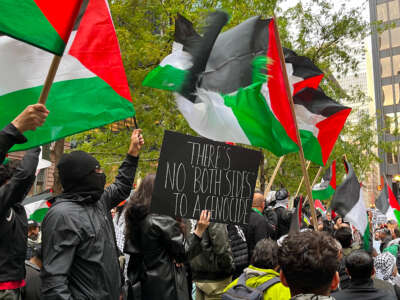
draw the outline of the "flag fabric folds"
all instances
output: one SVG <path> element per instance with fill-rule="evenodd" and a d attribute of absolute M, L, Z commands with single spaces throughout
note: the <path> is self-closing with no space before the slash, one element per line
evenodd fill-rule
<path fill-rule="evenodd" d="M 135 112 L 133 107 L 127 80 L 123 66 L 118 41 L 106 0 L 86 0 L 83 4 L 69 40 L 63 57 L 47 100 L 46 105 L 50 112 L 45 124 L 34 132 L 26 132 L 27 143 L 14 146 L 11 151 L 23 150 L 53 141 L 70 135 L 134 116 Z M 0 129 L 12 121 L 26 106 L 37 102 L 52 59 L 52 54 L 7 36 L 0 36 L 0 70 L 8 70 L 0 73 L 0 81 L 2 85 L 0 89 Z"/>
<path fill-rule="evenodd" d="M 344 218 L 344 220 L 349 222 L 354 225 L 363 237 L 365 249 L 369 249 L 369 226 L 367 212 L 364 201 L 362 196 L 361 185 L 355 173 L 353 168 L 349 162 L 344 161 L 345 167 L 347 171 L 347 175 L 342 184 L 338 186 L 331 202 L 331 208 L 337 213 Z"/>
<path fill-rule="evenodd" d="M 386 216 L 387 220 L 395 220 L 399 225 L 400 223 L 400 205 L 397 200 L 392 190 L 388 184 L 386 178 L 384 180 L 384 185 L 382 190 L 375 202 L 377 208 Z"/>
<path fill-rule="evenodd" d="M 336 189 L 336 161 L 334 160 L 332 164 L 326 171 L 320 183 L 313 186 L 312 191 L 313 200 L 314 199 L 325 200 L 330 198 L 334 193 Z"/>
<path fill-rule="evenodd" d="M 262 147 L 279 156 L 298 151 L 294 119 L 291 112 L 289 100 L 284 83 L 282 69 L 276 41 L 274 19 L 263 20 L 259 17 L 253 17 L 217 36 L 211 51 L 199 56 L 198 49 L 210 40 L 195 31 L 191 22 L 180 15 L 176 18 L 175 31 L 175 39 L 172 53 L 163 60 L 158 67 L 149 73 L 143 82 L 144 86 L 167 90 L 176 92 L 176 102 L 179 109 L 193 130 L 208 138 L 219 141 L 228 141 Z M 300 96 L 295 99 L 295 110 L 306 159 L 321 165 L 325 164 L 350 110 L 338 104 L 319 91 L 310 95 L 303 90 L 317 90 L 323 74 L 308 58 L 299 56 L 289 49 L 284 49 L 286 68 L 293 93 Z M 331 117 L 340 110 L 345 111 L 341 120 L 331 121 Z M 199 60 L 206 66 L 194 75 L 193 69 Z M 192 90 L 188 91 L 188 79 Z M 332 107 L 336 105 L 336 111 Z"/>
<path fill-rule="evenodd" d="M 66 46 L 76 18 L 81 6 L 82 0 L 55 1 L 51 0 L 0 0 L 0 32 L 9 36 L 58 55 L 62 55 Z"/>
<path fill-rule="evenodd" d="M 51 191 L 47 191 L 40 194 L 34 195 L 35 196 L 25 198 L 22 203 L 26 212 L 28 220 L 33 220 L 39 223 L 43 221 L 44 217 L 48 211 L 49 207 L 51 206 L 49 202 L 47 201 L 52 197 L 52 193 Z"/>

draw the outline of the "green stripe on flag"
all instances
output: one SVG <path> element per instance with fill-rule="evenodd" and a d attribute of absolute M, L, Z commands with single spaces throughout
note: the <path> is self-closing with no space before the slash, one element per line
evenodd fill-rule
<path fill-rule="evenodd" d="M 400 229 L 400 211 L 396 209 L 393 209 L 394 214 L 396 218 L 399 229 Z"/>
<path fill-rule="evenodd" d="M 304 152 L 305 158 L 321 166 L 323 166 L 322 151 L 322 149 L 317 138 L 315 137 L 311 131 L 304 130 L 300 129 L 300 135 Z"/>
<path fill-rule="evenodd" d="M 257 82 L 245 88 L 241 88 L 235 93 L 227 95 L 223 95 L 225 105 L 231 108 L 242 129 L 253 146 L 263 147 L 278 156 L 281 156 L 285 154 L 298 151 L 298 146 L 290 139 L 281 123 L 277 120 L 271 111 L 265 99 L 260 92 L 263 83 Z"/>
<path fill-rule="evenodd" d="M 44 49 L 61 56 L 66 45 L 57 32 L 33 0 L 0 0 L 0 32 L 38 47 Z"/>
<path fill-rule="evenodd" d="M 368 223 L 363 235 L 363 247 L 365 251 L 370 251 L 370 238 L 371 240 L 370 231 L 370 224 L 368 220 Z"/>
<path fill-rule="evenodd" d="M 320 190 L 312 190 L 312 195 L 313 199 L 317 199 L 322 200 L 329 199 L 335 192 L 335 190 L 329 184 L 328 188 Z"/>
<path fill-rule="evenodd" d="M 187 70 L 183 70 L 175 68 L 169 64 L 164 66 L 159 66 L 152 70 L 145 78 L 142 83 L 143 86 L 172 91 L 178 91 L 181 87 L 183 83 L 188 72 Z"/>
<path fill-rule="evenodd" d="M 48 208 L 41 208 L 39 209 L 38 209 L 33 213 L 29 216 L 29 220 L 33 220 L 39 223 L 41 223 L 43 220 L 48 211 Z"/>
<path fill-rule="evenodd" d="M 57 82 L 53 84 L 46 105 L 50 112 L 49 116 L 43 126 L 39 127 L 35 132 L 29 131 L 24 134 L 27 138 L 28 142 L 24 144 L 14 146 L 10 151 L 16 151 L 28 149 L 40 145 L 45 144 L 64 137 L 134 116 L 135 112 L 132 103 L 120 96 L 106 83 L 101 79 L 97 77 L 80 79 Z M 0 128 L 4 127 L 28 105 L 37 103 L 42 87 L 38 87 L 26 89 L 0 96 L 0 111 L 5 113 L 0 114 Z"/>

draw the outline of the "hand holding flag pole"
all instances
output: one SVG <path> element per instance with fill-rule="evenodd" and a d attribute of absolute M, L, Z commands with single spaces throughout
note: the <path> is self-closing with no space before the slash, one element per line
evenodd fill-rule
<path fill-rule="evenodd" d="M 306 160 L 305 162 L 303 147 L 301 142 L 300 135 L 296 118 L 294 103 L 286 69 L 284 55 L 277 27 L 276 22 L 274 22 L 274 28 L 279 55 L 282 68 L 284 82 L 285 84 L 287 95 L 289 99 L 291 111 L 293 117 L 296 130 L 297 144 L 298 142 L 300 160 L 305 181 L 305 184 L 310 203 L 312 219 L 314 228 L 315 232 L 318 230 L 316 213 L 314 203 L 312 196 L 312 192 L 309 178 L 306 166 Z M 273 15 L 274 20 L 277 20 L 276 16 Z"/>

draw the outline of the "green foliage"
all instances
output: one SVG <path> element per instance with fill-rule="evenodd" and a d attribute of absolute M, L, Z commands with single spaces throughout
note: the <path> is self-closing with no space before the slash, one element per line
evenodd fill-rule
<path fill-rule="evenodd" d="M 234 26 L 252 16 L 259 15 L 270 17 L 274 12 L 279 15 L 278 25 L 283 45 L 291 48 L 301 55 L 306 55 L 326 73 L 326 78 L 323 83 L 325 90 L 333 99 L 343 99 L 349 102 L 367 98 L 365 96 L 347 95 L 341 90 L 332 73 L 343 75 L 355 70 L 364 51 L 362 47 L 354 47 L 355 42 L 361 45 L 364 38 L 369 32 L 370 26 L 362 20 L 360 8 L 348 9 L 344 5 L 335 10 L 331 1 L 323 0 L 309 0 L 306 5 L 303 1 L 284 11 L 280 9 L 281 0 L 266 1 L 262 0 L 241 1 L 233 0 L 165 0 L 158 1 L 124 0 L 111 0 L 110 5 L 120 44 L 127 77 L 131 88 L 139 126 L 143 131 L 146 144 L 142 152 L 138 177 L 156 171 L 158 157 L 164 130 L 172 130 L 195 135 L 175 106 L 172 93 L 142 87 L 141 83 L 148 72 L 158 65 L 161 60 L 171 52 L 174 28 L 174 17 L 180 13 L 195 23 L 200 32 L 202 21 L 210 9 L 225 9 L 232 17 L 224 30 Z M 352 137 L 353 142 L 347 141 L 338 141 L 328 164 L 334 159 L 339 159 L 345 153 L 360 177 L 369 170 L 371 163 L 377 160 L 373 150 L 375 146 L 374 119 L 361 112 L 358 124 L 347 124 L 342 136 Z M 130 130 L 124 130 L 114 133 L 107 128 L 79 134 L 69 139 L 80 141 L 78 148 L 93 153 L 101 162 L 111 181 L 128 148 L 130 138 Z M 273 187 L 285 186 L 294 194 L 302 175 L 297 154 L 287 155 Z M 263 150 L 266 163 L 265 168 L 266 180 L 272 174 L 278 158 Z M 311 181 L 320 167 L 312 165 L 309 170 Z M 345 170 L 338 168 L 340 177 Z M 88 135 L 92 137 L 91 141 L 86 140 Z"/>

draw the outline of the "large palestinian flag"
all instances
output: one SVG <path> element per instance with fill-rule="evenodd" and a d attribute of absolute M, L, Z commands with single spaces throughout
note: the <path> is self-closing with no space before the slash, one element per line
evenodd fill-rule
<path fill-rule="evenodd" d="M 62 55 L 67 43 L 76 18 L 83 0 L 53 1 L 55 0 L 0 0 L 0 32 L 51 52 L 58 55 Z"/>
<path fill-rule="evenodd" d="M 337 188 L 333 196 L 331 203 L 331 208 L 337 213 L 344 218 L 344 220 L 349 222 L 356 227 L 359 232 L 363 235 L 364 246 L 365 250 L 369 249 L 369 235 L 370 235 L 367 212 L 364 201 L 362 196 L 361 185 L 357 178 L 353 168 L 346 160 L 344 162 L 347 173 L 345 180 Z"/>
<path fill-rule="evenodd" d="M 278 53 L 273 19 L 263 20 L 259 17 L 254 17 L 219 35 L 221 23 L 215 29 L 213 33 L 214 40 L 210 38 L 210 26 L 203 36 L 196 33 L 191 22 L 179 15 L 175 25 L 175 40 L 172 53 L 163 60 L 158 67 L 148 74 L 142 85 L 177 92 L 176 99 L 177 106 L 192 128 L 201 135 L 214 140 L 241 143 L 265 148 L 278 156 L 298 151 L 295 128 L 284 83 L 281 64 Z M 326 96 L 317 93 L 312 97 L 305 91 L 317 89 L 323 76 L 322 72 L 306 58 L 297 56 L 293 51 L 285 49 L 286 67 L 292 89 L 300 97 L 295 100 L 296 114 L 306 158 L 320 165 L 325 164 L 346 118 L 331 124 L 330 119 L 340 110 L 347 117 L 351 109 L 341 106 Z M 333 109 L 333 103 L 337 104 Z"/>
<path fill-rule="evenodd" d="M 134 110 L 131 100 L 130 92 L 123 66 L 118 42 L 108 6 L 107 0 L 90 0 L 83 3 L 76 23 L 65 50 L 61 63 L 50 92 L 46 105 L 50 112 L 45 124 L 34 132 L 26 132 L 27 143 L 13 147 L 12 151 L 21 150 L 43 144 L 80 132 L 134 116 Z M 52 59 L 51 54 L 38 48 L 6 36 L 0 36 L 0 112 L 0 129 L 14 119 L 26 106 L 37 102 Z"/>
<path fill-rule="evenodd" d="M 400 205 L 397 200 L 392 190 L 385 179 L 384 182 L 384 186 L 380 194 L 376 200 L 375 203 L 377 208 L 386 216 L 387 220 L 395 220 L 399 225 L 400 223 Z"/>
<path fill-rule="evenodd" d="M 336 189 L 336 160 L 334 160 L 332 164 L 327 170 L 322 179 L 320 183 L 313 186 L 312 191 L 312 195 L 313 199 L 317 199 L 322 200 L 329 199 L 334 193 Z"/>

